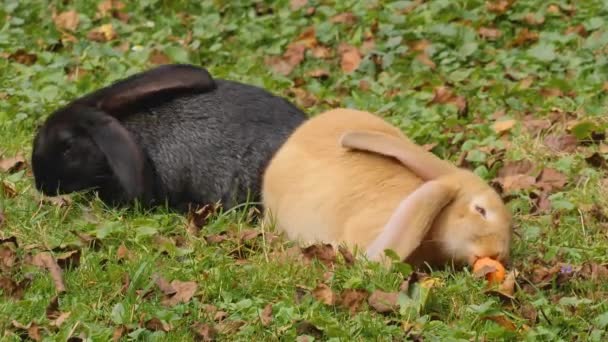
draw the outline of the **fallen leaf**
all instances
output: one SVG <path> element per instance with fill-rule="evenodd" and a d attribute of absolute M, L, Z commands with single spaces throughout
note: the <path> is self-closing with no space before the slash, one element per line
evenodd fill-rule
<path fill-rule="evenodd" d="M 292 11 L 296 11 L 302 8 L 308 4 L 308 0 L 291 0 L 290 3 L 290 7 Z"/>
<path fill-rule="evenodd" d="M 338 248 L 338 250 L 341 254 L 346 264 L 350 266 L 354 264 L 355 260 L 354 256 L 348 248 L 342 245 L 341 244 Z"/>
<path fill-rule="evenodd" d="M 305 321 L 300 321 L 296 323 L 296 334 L 299 335 L 308 335 L 313 337 L 316 339 L 321 339 L 323 336 L 323 331 L 321 330 L 311 322 L 304 320 Z"/>
<path fill-rule="evenodd" d="M 450 104 L 455 105 L 458 109 L 458 114 L 463 115 L 467 113 L 468 107 L 466 99 L 462 96 L 456 95 L 449 87 L 445 86 L 439 86 L 434 89 L 434 95 L 433 99 L 428 104 Z"/>
<path fill-rule="evenodd" d="M 518 47 L 529 43 L 533 43 L 539 40 L 539 35 L 537 32 L 531 31 L 527 28 L 522 28 L 518 33 L 514 40 L 509 44 L 512 46 Z"/>
<path fill-rule="evenodd" d="M 60 254 L 56 254 L 55 259 L 58 265 L 61 269 L 65 269 L 78 267 L 80 263 L 81 251 L 79 250 L 70 250 Z"/>
<path fill-rule="evenodd" d="M 323 263 L 327 266 L 331 266 L 335 262 L 336 256 L 335 250 L 331 244 L 324 244 L 318 243 L 320 244 L 314 244 L 305 248 L 302 248 L 301 251 L 304 256 L 305 260 L 310 261 L 313 259 L 317 259 Z"/>
<path fill-rule="evenodd" d="M 522 124 L 531 135 L 535 136 L 544 130 L 550 128 L 552 124 L 550 120 L 546 119 L 537 119 L 529 115 L 523 118 Z"/>
<path fill-rule="evenodd" d="M 327 305 L 334 305 L 336 301 L 336 296 L 332 290 L 327 285 L 323 283 L 319 283 L 315 289 L 312 292 L 313 297 L 319 301 Z"/>
<path fill-rule="evenodd" d="M 508 120 L 503 120 L 495 122 L 492 126 L 494 130 L 497 134 L 499 134 L 510 131 L 515 125 L 518 121 L 511 119 L 506 119 Z"/>
<path fill-rule="evenodd" d="M 350 73 L 356 70 L 361 62 L 362 58 L 358 49 L 351 45 L 345 43 L 341 43 L 338 48 L 338 52 L 341 57 L 341 67 L 342 71 L 346 73 Z"/>
<path fill-rule="evenodd" d="M 318 43 L 316 37 L 316 31 L 314 26 L 310 26 L 306 28 L 298 35 L 298 36 L 291 45 L 295 45 L 296 44 L 305 46 L 307 49 L 311 49 L 317 46 Z"/>
<path fill-rule="evenodd" d="M 481 27 L 478 29 L 478 33 L 482 38 L 490 40 L 495 40 L 502 36 L 502 32 L 498 29 L 495 28 Z"/>
<path fill-rule="evenodd" d="M 67 79 L 70 81 L 77 81 L 81 79 L 90 73 L 91 72 L 78 66 L 74 67 L 72 67 L 68 69 L 67 74 Z"/>
<path fill-rule="evenodd" d="M 75 31 L 78 26 L 79 22 L 79 14 L 74 10 L 68 10 L 70 11 L 63 12 L 59 14 L 53 13 L 52 18 L 54 22 L 56 27 L 60 30 Z"/>
<path fill-rule="evenodd" d="M 306 50 L 306 46 L 299 44 L 291 44 L 283 56 L 274 56 L 266 58 L 266 64 L 271 67 L 273 71 L 284 76 L 289 75 L 304 59 L 304 54 Z"/>
<path fill-rule="evenodd" d="M 376 311 L 380 313 L 385 313 L 397 311 L 399 307 L 398 304 L 399 292 L 387 292 L 376 290 L 368 297 L 368 305 Z"/>
<path fill-rule="evenodd" d="M 504 328 L 509 331 L 516 331 L 516 327 L 514 323 L 509 320 L 505 315 L 496 315 L 492 316 L 486 316 L 483 318 L 489 320 L 493 321 Z"/>
<path fill-rule="evenodd" d="M 3 192 L 6 198 L 12 198 L 16 197 L 18 193 L 15 184 L 5 179 L 1 182 Z"/>
<path fill-rule="evenodd" d="M 145 322 L 144 326 L 147 330 L 154 331 L 161 331 L 168 332 L 172 329 L 171 325 L 155 317 Z"/>
<path fill-rule="evenodd" d="M 52 279 L 53 279 L 56 289 L 59 293 L 67 291 L 64 284 L 62 271 L 56 261 L 53 257 L 49 252 L 42 252 L 37 254 L 31 258 L 31 264 L 48 270 Z"/>
<path fill-rule="evenodd" d="M 22 154 L 18 154 L 12 157 L 0 159 L 0 171 L 7 173 L 14 173 L 25 169 L 26 165 L 26 160 Z"/>
<path fill-rule="evenodd" d="M 173 280 L 170 285 L 175 291 L 175 293 L 171 295 L 167 295 L 161 302 L 163 305 L 170 306 L 174 306 L 180 303 L 185 303 L 189 302 L 194 295 L 196 291 L 197 287 L 197 283 L 193 281 L 188 281 L 184 282 L 177 280 Z"/>
<path fill-rule="evenodd" d="M 28 336 L 31 340 L 38 341 L 42 341 L 42 337 L 40 333 L 40 328 L 35 322 L 31 322 L 27 325 L 24 325 L 15 320 L 12 320 L 12 326 L 20 331 L 23 331 L 23 335 L 22 333 L 17 333 L 22 336 L 21 337 L 22 340 L 26 340 Z M 24 335 L 27 334 L 27 337 Z"/>
<path fill-rule="evenodd" d="M 240 329 L 242 326 L 246 324 L 244 321 L 238 320 L 226 320 L 216 325 L 217 331 L 221 334 L 227 335 L 231 335 L 237 333 Z"/>
<path fill-rule="evenodd" d="M 332 57 L 333 56 L 332 51 L 328 48 L 324 46 L 317 46 L 312 49 L 312 56 L 319 59 L 327 59 Z"/>
<path fill-rule="evenodd" d="M 16 282 L 12 279 L 6 276 L 0 276 L 0 288 L 2 291 L 4 296 L 7 296 L 14 299 L 18 300 L 22 299 L 25 290 L 27 286 L 30 282 L 26 280 L 19 283 Z"/>
<path fill-rule="evenodd" d="M 130 256 L 130 252 L 124 244 L 125 243 L 121 243 L 121 244 L 118 248 L 116 254 L 118 260 L 124 260 L 129 258 Z"/>
<path fill-rule="evenodd" d="M 366 290 L 358 289 L 346 289 L 340 294 L 339 301 L 341 306 L 349 310 L 351 314 L 355 314 L 363 303 L 368 298 L 369 294 Z"/>
<path fill-rule="evenodd" d="M 175 294 L 177 291 L 167 280 L 158 274 L 154 273 L 156 274 L 151 275 L 155 283 L 163 293 L 164 294 L 168 296 L 171 295 Z"/>
<path fill-rule="evenodd" d="M 193 324 L 192 329 L 197 339 L 197 341 L 202 341 L 206 342 L 210 341 L 214 341 L 217 334 L 217 330 L 211 325 L 207 323 L 202 323 L 198 322 L 198 323 Z"/>
<path fill-rule="evenodd" d="M 523 20 L 525 22 L 529 25 L 534 26 L 542 25 L 545 21 L 545 17 L 544 16 L 531 13 L 527 13 L 529 14 L 524 15 Z"/>
<path fill-rule="evenodd" d="M 15 52 L 10 54 L 9 54 L 8 58 L 18 63 L 23 64 L 29 66 L 33 64 L 37 61 L 37 55 L 29 53 L 22 49 L 20 49 Z"/>
<path fill-rule="evenodd" d="M 53 325 L 53 322 L 60 325 L 56 325 L 58 328 L 63 322 L 64 321 L 69 317 L 70 313 L 68 312 L 66 317 L 65 313 L 62 313 L 59 308 L 58 296 L 54 296 L 51 300 L 49 304 L 46 309 L 46 317 L 51 321 L 51 325 Z M 60 320 L 62 321 L 58 322 L 56 322 Z"/>
<path fill-rule="evenodd" d="M 87 38 L 92 41 L 101 42 L 107 42 L 113 40 L 117 36 L 111 23 L 108 23 L 96 28 L 92 30 L 87 34 Z"/>
<path fill-rule="evenodd" d="M 221 234 L 214 234 L 205 236 L 205 239 L 207 243 L 212 244 L 217 244 L 227 240 L 226 232 Z"/>
<path fill-rule="evenodd" d="M 102 17 L 105 16 L 112 15 L 113 10 L 114 11 L 119 11 L 124 9 L 125 8 L 125 4 L 120 1 L 116 0 L 107 0 L 100 2 L 97 7 L 99 12 Z"/>
<path fill-rule="evenodd" d="M 582 37 L 587 37 L 589 34 L 587 30 L 585 28 L 583 24 L 579 24 L 577 25 L 568 27 L 565 31 L 565 33 L 566 35 L 571 34 L 576 34 Z"/>
<path fill-rule="evenodd" d="M 53 326 L 54 326 L 59 328 L 71 314 L 71 312 L 63 312 L 59 314 L 56 319 L 52 320 L 51 319 L 50 325 Z"/>
<path fill-rule="evenodd" d="M 220 310 L 217 310 L 213 316 L 213 320 L 217 322 L 221 322 L 222 321 L 228 317 L 228 313 L 224 311 Z"/>
<path fill-rule="evenodd" d="M 271 323 L 273 318 L 272 315 L 272 303 L 268 303 L 264 308 L 260 314 L 260 319 L 261 323 L 263 326 L 267 326 Z"/>
<path fill-rule="evenodd" d="M 351 12 L 346 12 L 335 15 L 331 19 L 330 17 L 330 22 L 333 23 L 341 23 L 349 25 L 353 25 L 353 24 L 357 23 L 357 17 Z"/>
<path fill-rule="evenodd" d="M 96 248 L 100 246 L 101 244 L 101 240 L 88 234 L 81 232 L 73 230 L 70 230 L 71 233 L 78 237 L 79 240 L 86 245 L 91 248 Z"/>
<path fill-rule="evenodd" d="M 119 326 L 115 328 L 114 333 L 113 331 L 112 341 L 117 342 L 127 333 L 129 329 L 124 325 L 119 325 Z"/>
<path fill-rule="evenodd" d="M 245 243 L 255 239 L 259 236 L 262 235 L 262 232 L 256 229 L 247 229 L 239 232 L 239 239 L 241 243 Z"/>
<path fill-rule="evenodd" d="M 296 103 L 299 106 L 305 108 L 309 108 L 313 106 L 317 103 L 318 99 L 311 93 L 301 88 L 291 88 L 290 91 L 291 95 L 295 97 Z"/>
<path fill-rule="evenodd" d="M 45 204 L 52 205 L 59 208 L 67 207 L 71 206 L 72 202 L 73 202 L 70 195 L 59 195 L 50 197 L 42 195 L 38 198 L 40 198 L 40 203 Z"/>
<path fill-rule="evenodd" d="M 490 1 L 486 2 L 486 7 L 488 11 L 497 14 L 504 14 L 510 7 L 515 0 L 493 0 L 495 1 Z"/>
<path fill-rule="evenodd" d="M 544 98 L 557 97 L 562 97 L 564 96 L 564 92 L 560 89 L 556 88 L 542 88 L 540 89 L 540 93 Z"/>
<path fill-rule="evenodd" d="M 608 266 L 590 262 L 588 262 L 583 264 L 579 273 L 580 277 L 583 279 L 595 281 L 603 281 L 608 279 Z"/>
<path fill-rule="evenodd" d="M 537 178 L 536 182 L 540 189 L 546 192 L 551 192 L 555 190 L 559 190 L 563 188 L 567 182 L 567 176 L 560 172 L 552 168 L 544 168 L 541 173 Z"/>
<path fill-rule="evenodd" d="M 306 75 L 310 77 L 317 78 L 326 79 L 329 75 L 330 74 L 328 70 L 319 68 L 320 69 L 315 69 L 308 72 L 307 73 Z"/>
<path fill-rule="evenodd" d="M 158 65 L 171 64 L 172 62 L 169 56 L 167 56 L 164 52 L 154 49 L 150 54 L 148 58 L 148 60 L 151 64 Z"/>
<path fill-rule="evenodd" d="M 574 152 L 578 143 L 577 139 L 574 135 L 570 134 L 564 134 L 562 135 L 551 135 L 547 136 L 544 140 L 545 145 L 555 152 L 564 152 L 569 153 Z"/>

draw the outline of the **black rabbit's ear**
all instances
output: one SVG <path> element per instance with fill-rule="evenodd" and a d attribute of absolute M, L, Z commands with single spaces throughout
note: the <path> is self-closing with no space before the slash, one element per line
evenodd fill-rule
<path fill-rule="evenodd" d="M 142 151 L 129 131 L 116 119 L 94 108 L 83 109 L 79 110 L 78 120 L 105 156 L 111 169 L 117 178 L 126 194 L 127 200 L 132 200 L 141 196 L 144 192 L 144 156 Z"/>
<path fill-rule="evenodd" d="M 169 65 L 163 65 L 147 71 L 133 75 L 86 96 L 77 101 L 78 103 L 98 108 L 113 116 L 118 118 L 139 108 L 168 100 L 177 96 L 186 94 L 203 93 L 215 89 L 216 84 L 209 72 L 204 68 L 183 64 L 173 64 Z"/>

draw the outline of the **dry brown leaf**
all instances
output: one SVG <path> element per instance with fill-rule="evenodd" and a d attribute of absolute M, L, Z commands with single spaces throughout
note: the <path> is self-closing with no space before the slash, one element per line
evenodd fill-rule
<path fill-rule="evenodd" d="M 314 69 L 308 72 L 307 73 L 306 75 L 310 77 L 324 79 L 328 77 L 330 73 L 328 73 L 330 72 L 326 69 L 318 68 L 320 69 Z"/>
<path fill-rule="evenodd" d="M 0 158 L 0 172 L 14 173 L 23 170 L 26 166 L 26 160 L 22 154 L 18 154 L 14 156 L 7 158 Z"/>
<path fill-rule="evenodd" d="M 111 15 L 113 11 L 119 11 L 124 9 L 125 8 L 125 4 L 120 1 L 116 0 L 107 0 L 100 2 L 97 7 L 99 12 L 101 16 L 104 16 Z"/>
<path fill-rule="evenodd" d="M 214 341 L 217 334 L 217 330 L 211 325 L 207 323 L 202 323 L 198 322 L 198 323 L 193 324 L 192 329 L 197 339 L 197 341 L 203 341 L 205 342 Z"/>
<path fill-rule="evenodd" d="M 0 289 L 2 289 L 3 295 L 18 300 L 22 299 L 25 291 L 30 282 L 29 280 L 25 280 L 18 283 L 12 279 L 8 277 L 4 276 L 0 276 Z"/>
<path fill-rule="evenodd" d="M 492 0 L 494 1 L 490 1 L 486 2 L 486 7 L 489 12 L 492 12 L 496 14 L 504 14 L 510 7 L 515 0 Z"/>
<path fill-rule="evenodd" d="M 239 232 L 239 240 L 241 243 L 245 243 L 255 239 L 259 236 L 262 235 L 262 232 L 256 229 L 247 229 Z"/>
<path fill-rule="evenodd" d="M 163 293 L 164 294 L 168 296 L 171 295 L 175 294 L 177 292 L 175 288 L 164 278 L 158 274 L 154 273 L 156 274 L 151 275 L 155 283 Z"/>
<path fill-rule="evenodd" d="M 398 304 L 399 292 L 386 292 L 378 290 L 375 290 L 368 299 L 368 305 L 376 311 L 380 313 L 386 313 L 395 311 L 399 308 Z"/>
<path fill-rule="evenodd" d="M 302 8 L 308 4 L 308 0 L 291 0 L 290 3 L 290 7 L 292 11 L 296 11 Z"/>
<path fill-rule="evenodd" d="M 116 254 L 118 260 L 122 260 L 127 259 L 130 257 L 130 252 L 124 244 L 123 242 L 118 248 Z"/>
<path fill-rule="evenodd" d="M 327 59 L 332 57 L 333 56 L 332 51 L 328 48 L 324 46 L 317 46 L 312 49 L 312 56 L 319 59 Z"/>
<path fill-rule="evenodd" d="M 351 314 L 355 314 L 363 303 L 368 298 L 369 294 L 366 290 L 358 289 L 345 289 L 340 296 L 340 305 L 345 308 L 349 310 Z"/>
<path fill-rule="evenodd" d="M 222 234 L 216 234 L 208 235 L 204 237 L 207 243 L 212 244 L 217 244 L 227 240 L 227 235 L 224 233 L 220 233 Z"/>
<path fill-rule="evenodd" d="M 67 79 L 70 81 L 77 81 L 81 79 L 90 73 L 91 72 L 87 70 L 77 66 L 77 67 L 70 68 L 67 73 Z"/>
<path fill-rule="evenodd" d="M 575 151 L 577 146 L 578 142 L 577 138 L 573 135 L 569 134 L 565 134 L 561 135 L 551 135 L 547 136 L 544 140 L 545 145 L 555 152 L 561 152 L 570 153 Z"/>
<path fill-rule="evenodd" d="M 4 195 L 6 198 L 12 198 L 16 197 L 18 193 L 15 184 L 5 179 L 3 179 L 1 184 Z"/>
<path fill-rule="evenodd" d="M 542 25 L 545 21 L 545 20 L 544 16 L 540 15 L 532 14 L 533 13 L 528 13 L 523 17 L 524 23 L 525 21 L 528 25 L 535 26 Z"/>
<path fill-rule="evenodd" d="M 217 331 L 221 334 L 230 335 L 234 334 L 238 332 L 242 326 L 246 324 L 244 321 L 238 320 L 226 320 L 216 325 Z"/>
<path fill-rule="evenodd" d="M 185 303 L 189 302 L 194 295 L 196 291 L 197 287 L 197 283 L 193 281 L 188 281 L 184 282 L 177 280 L 173 280 L 170 285 L 175 290 L 174 294 L 166 296 L 162 301 L 162 304 L 168 306 L 174 306 L 180 303 Z"/>
<path fill-rule="evenodd" d="M 92 248 L 99 247 L 101 244 L 101 240 L 86 233 L 73 230 L 69 231 L 76 236 L 77 236 L 80 241 L 88 246 Z"/>
<path fill-rule="evenodd" d="M 58 195 L 50 197 L 51 196 L 46 196 L 42 195 L 41 197 L 40 195 L 40 203 L 54 206 L 59 208 L 71 206 L 72 202 L 73 202 L 70 195 Z"/>
<path fill-rule="evenodd" d="M 357 17 L 351 12 L 344 12 L 334 16 L 330 19 L 331 24 L 332 23 L 341 23 L 349 25 L 353 25 L 353 24 L 357 23 Z"/>
<path fill-rule="evenodd" d="M 334 305 L 336 301 L 336 296 L 332 290 L 327 285 L 323 283 L 319 283 L 315 289 L 312 292 L 313 297 L 319 301 L 327 305 Z"/>
<path fill-rule="evenodd" d="M 59 30 L 63 30 L 74 31 L 77 29 L 79 22 L 79 14 L 74 10 L 69 10 L 59 14 L 53 13 L 52 18 L 56 26 Z"/>
<path fill-rule="evenodd" d="M 434 96 L 430 103 L 431 104 L 450 104 L 455 105 L 458 109 L 458 114 L 463 115 L 467 113 L 468 107 L 466 99 L 462 96 L 456 95 L 449 87 L 445 86 L 439 86 L 434 89 Z"/>
<path fill-rule="evenodd" d="M 145 322 L 144 326 L 147 330 L 154 331 L 161 331 L 168 332 L 172 329 L 171 325 L 155 317 Z"/>
<path fill-rule="evenodd" d="M 67 291 L 63 280 L 63 276 L 62 271 L 56 261 L 53 257 L 49 252 L 42 252 L 37 254 L 31 258 L 31 264 L 48 270 L 52 279 L 53 279 L 56 289 L 59 293 Z"/>
<path fill-rule="evenodd" d="M 22 49 L 20 49 L 15 52 L 9 55 L 8 58 L 18 63 L 23 64 L 29 66 L 33 64 L 37 61 L 37 55 L 29 53 Z"/>
<path fill-rule="evenodd" d="M 518 174 L 516 175 L 512 175 L 503 177 L 499 181 L 503 190 L 503 191 L 507 192 L 521 190 L 531 189 L 536 182 L 536 178 L 532 176 L 524 174 Z"/>
<path fill-rule="evenodd" d="M 28 337 L 32 340 L 37 341 L 42 341 L 42 337 L 40 332 L 40 328 L 35 322 L 31 322 L 27 325 L 24 325 L 15 320 L 12 320 L 12 326 L 18 330 L 25 332 L 23 333 L 24 334 L 18 333 L 24 337 L 21 338 L 26 339 L 24 335 L 26 333 Z"/>
<path fill-rule="evenodd" d="M 564 95 L 563 91 L 557 88 L 542 88 L 541 90 L 540 88 L 540 93 L 543 97 L 547 98 L 552 97 L 563 97 Z"/>
<path fill-rule="evenodd" d="M 190 208 L 188 212 L 187 219 L 188 223 L 187 226 L 187 230 L 190 234 L 194 235 L 198 235 L 200 231 L 207 223 L 210 218 L 219 210 L 220 206 L 219 204 L 206 204 L 205 206 L 199 207 Z"/>
<path fill-rule="evenodd" d="M 266 64 L 272 68 L 276 73 L 286 76 L 290 74 L 304 59 L 306 48 L 303 44 L 290 44 L 287 49 L 283 56 L 274 56 L 266 58 Z"/>
<path fill-rule="evenodd" d="M 316 31 L 314 26 L 309 26 L 300 33 L 300 34 L 295 40 L 292 44 L 300 44 L 304 46 L 308 49 L 311 49 L 317 46 L 318 44 L 316 37 Z"/>
<path fill-rule="evenodd" d="M 62 312 L 53 320 L 49 321 L 51 326 L 60 327 L 71 314 L 71 312 Z"/>
<path fill-rule="evenodd" d="M 315 95 L 301 88 L 291 88 L 290 91 L 291 95 L 295 97 L 296 103 L 299 106 L 305 108 L 309 108 L 313 106 L 317 103 L 318 100 Z"/>
<path fill-rule="evenodd" d="M 267 326 L 271 323 L 273 318 L 272 315 L 272 311 L 273 307 L 272 303 L 268 303 L 264 308 L 260 314 L 260 319 L 261 323 L 263 326 Z"/>
<path fill-rule="evenodd" d="M 522 124 L 527 130 L 530 134 L 534 136 L 538 134 L 542 131 L 547 129 L 551 127 L 552 124 L 550 120 L 546 119 L 537 119 L 530 115 L 528 115 L 523 119 Z"/>
<path fill-rule="evenodd" d="M 341 57 L 341 67 L 342 71 L 346 73 L 350 73 L 356 70 L 361 62 L 362 58 L 360 53 L 358 49 L 351 45 L 345 43 L 341 43 L 338 48 L 338 52 Z"/>
<path fill-rule="evenodd" d="M 499 29 L 486 27 L 480 27 L 478 30 L 478 34 L 482 37 L 480 38 L 491 40 L 495 40 L 502 36 L 502 33 Z"/>
<path fill-rule="evenodd" d="M 98 42 L 107 42 L 112 40 L 116 38 L 116 33 L 111 23 L 108 23 L 96 28 L 92 30 L 87 34 L 87 39 Z"/>
<path fill-rule="evenodd" d="M 583 24 L 578 24 L 580 25 L 571 26 L 566 29 L 565 34 L 571 34 L 573 33 L 578 35 L 582 37 L 587 37 L 589 33 L 588 33 Z"/>
<path fill-rule="evenodd" d="M 220 310 L 217 310 L 213 316 L 213 320 L 217 322 L 221 322 L 222 321 L 228 317 L 228 313 L 224 311 Z"/>
<path fill-rule="evenodd" d="M 496 315 L 492 316 L 487 316 L 483 318 L 489 320 L 493 321 L 501 326 L 507 330 L 511 331 L 515 331 L 516 327 L 514 323 L 509 320 L 506 316 L 502 315 Z"/>
<path fill-rule="evenodd" d="M 331 266 L 335 262 L 336 256 L 336 252 L 331 244 L 316 244 L 300 249 L 306 261 L 310 261 L 313 259 L 317 259 L 323 263 L 327 266 Z"/>
<path fill-rule="evenodd" d="M 172 63 L 171 59 L 163 52 L 156 49 L 154 49 L 150 54 L 148 58 L 148 61 L 152 64 L 157 65 L 161 65 L 168 64 Z"/>
<path fill-rule="evenodd" d="M 537 32 L 529 31 L 528 27 L 521 30 L 520 30 L 514 40 L 512 41 L 510 45 L 513 46 L 522 46 L 528 43 L 532 43 L 537 41 L 539 39 L 539 35 Z"/>
<path fill-rule="evenodd" d="M 492 127 L 497 134 L 499 134 L 510 131 L 515 125 L 518 121 L 511 119 L 506 119 L 508 120 L 503 120 L 495 122 L 492 126 Z"/>
<path fill-rule="evenodd" d="M 544 168 L 541 173 L 537 178 L 536 182 L 537 186 L 545 192 L 549 193 L 555 190 L 559 190 L 563 188 L 567 182 L 567 176 L 560 172 L 552 168 Z"/>
<path fill-rule="evenodd" d="M 124 325 L 118 325 L 120 326 L 116 327 L 113 333 L 112 340 L 113 342 L 117 342 L 127 333 L 129 329 Z"/>
<path fill-rule="evenodd" d="M 312 323 L 308 321 L 301 321 L 297 323 L 296 324 L 296 334 L 299 335 L 309 335 L 313 337 L 317 340 L 320 340 L 323 336 L 323 331 L 318 328 Z"/>
<path fill-rule="evenodd" d="M 346 264 L 349 265 L 349 266 L 354 264 L 355 260 L 354 256 L 348 248 L 342 245 L 341 244 L 338 248 L 338 250 L 341 254 Z"/>
<path fill-rule="evenodd" d="M 56 254 L 55 259 L 57 263 L 61 269 L 74 268 L 79 266 L 81 254 L 81 250 L 77 249 L 75 250 L 71 250 L 58 254 Z"/>

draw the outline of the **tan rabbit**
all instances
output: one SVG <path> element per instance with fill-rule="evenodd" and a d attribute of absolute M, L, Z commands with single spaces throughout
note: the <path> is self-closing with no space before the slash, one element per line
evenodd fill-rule
<path fill-rule="evenodd" d="M 392 249 L 404 260 L 418 267 L 426 263 L 432 266 L 473 264 L 480 257 L 490 257 L 503 262 L 508 260 L 511 237 L 511 216 L 498 194 L 478 176 L 439 158 L 409 140 L 397 129 L 378 117 L 366 112 L 347 109 L 335 109 L 314 117 L 299 127 L 279 150 L 269 164 L 264 174 L 262 198 L 266 211 L 265 224 L 273 224 L 290 238 L 305 243 L 323 242 L 335 244 L 345 243 L 350 247 L 363 248 L 371 260 L 384 260 L 384 249 Z"/>

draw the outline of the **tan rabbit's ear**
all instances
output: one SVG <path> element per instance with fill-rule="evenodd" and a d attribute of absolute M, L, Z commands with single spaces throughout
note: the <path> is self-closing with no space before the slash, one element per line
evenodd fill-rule
<path fill-rule="evenodd" d="M 458 168 L 452 164 L 441 159 L 412 142 L 406 139 L 393 136 L 381 132 L 363 131 L 350 131 L 343 134 L 340 140 L 340 144 L 344 147 L 372 152 L 395 158 L 424 180 L 431 180 L 450 173 L 456 172 Z"/>
<path fill-rule="evenodd" d="M 415 191 L 409 195 L 401 202 L 384 227 L 382 231 L 372 243 L 367 246 L 366 254 L 372 260 L 381 260 L 386 249 L 390 249 L 397 253 L 401 260 L 405 260 L 413 252 L 418 248 L 431 227 L 436 217 L 442 210 L 455 196 L 457 192 L 457 188 L 438 181 L 431 181 L 422 185 Z"/>

